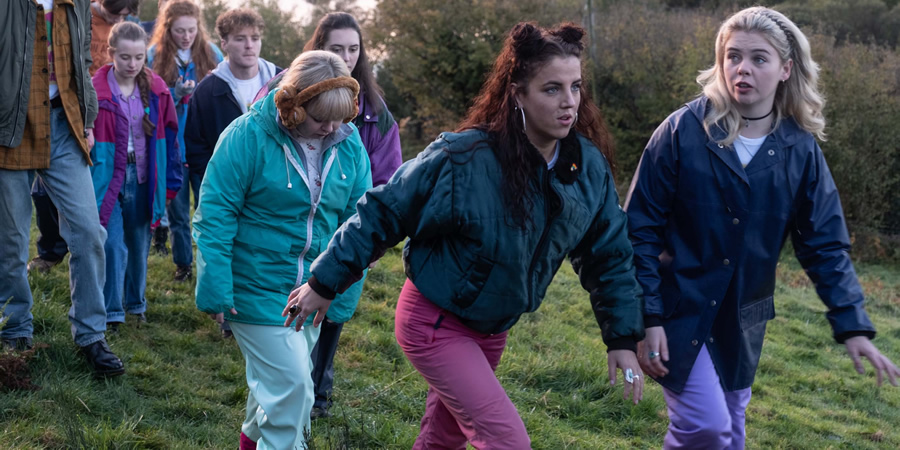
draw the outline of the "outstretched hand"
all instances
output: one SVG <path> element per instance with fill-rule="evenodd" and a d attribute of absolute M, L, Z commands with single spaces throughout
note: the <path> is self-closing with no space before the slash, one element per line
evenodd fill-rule
<path fill-rule="evenodd" d="M 304 283 L 303 285 L 293 290 L 289 296 L 287 304 L 281 315 L 287 318 L 283 326 L 288 327 L 296 318 L 295 330 L 300 332 L 305 321 L 311 314 L 315 313 L 313 326 L 318 327 L 323 320 L 331 304 L 331 300 L 326 299 L 314 291 L 308 284 Z"/>
<path fill-rule="evenodd" d="M 623 375 L 624 385 L 623 397 L 626 401 L 630 394 L 634 404 L 638 404 L 643 395 L 644 377 L 637 360 L 635 353 L 630 350 L 611 350 L 607 355 L 610 384 L 615 386 L 616 380 L 616 372 L 617 368 L 621 370 Z"/>
<path fill-rule="evenodd" d="M 898 386 L 897 378 L 900 377 L 900 369 L 888 358 L 882 354 L 866 336 L 857 336 L 848 339 L 844 342 L 846 349 L 854 364 L 856 371 L 860 374 L 864 373 L 865 369 L 860 357 L 864 357 L 870 361 L 876 372 L 877 385 L 880 387 L 883 384 L 884 374 L 887 374 L 890 384 L 894 386 Z"/>

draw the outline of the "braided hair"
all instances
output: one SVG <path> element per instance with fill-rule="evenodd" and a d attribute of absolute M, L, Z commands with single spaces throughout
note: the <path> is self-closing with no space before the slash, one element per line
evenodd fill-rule
<path fill-rule="evenodd" d="M 121 40 L 129 40 L 139 42 L 143 42 L 146 47 L 147 35 L 141 26 L 135 23 L 126 21 L 116 24 L 111 30 L 108 40 L 108 45 L 110 49 L 114 51 Z M 143 129 L 146 135 L 151 136 L 156 127 L 149 117 L 150 85 L 150 70 L 144 66 L 135 78 L 140 94 L 142 105 L 144 109 L 142 124 Z"/>

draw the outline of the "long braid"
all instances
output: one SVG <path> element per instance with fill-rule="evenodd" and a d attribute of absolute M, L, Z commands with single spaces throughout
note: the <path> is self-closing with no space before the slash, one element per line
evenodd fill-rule
<path fill-rule="evenodd" d="M 142 124 L 144 131 L 147 136 L 152 136 L 156 127 L 154 123 L 151 121 L 149 113 L 150 91 L 150 77 L 148 68 L 144 67 L 136 77 L 137 85 L 140 91 L 141 102 L 144 109 Z"/>

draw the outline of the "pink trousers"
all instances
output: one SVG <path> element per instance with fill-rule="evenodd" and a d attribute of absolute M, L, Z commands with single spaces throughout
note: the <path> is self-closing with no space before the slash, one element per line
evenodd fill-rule
<path fill-rule="evenodd" d="M 466 449 L 466 441 L 478 449 L 530 449 L 530 440 L 522 420 L 494 373 L 506 345 L 507 333 L 487 335 L 476 332 L 461 323 L 456 316 L 439 308 L 421 294 L 408 279 L 400 294 L 396 311 L 395 334 L 398 342 L 408 359 L 429 385 L 425 414 L 421 422 L 420 432 L 413 449 Z"/>

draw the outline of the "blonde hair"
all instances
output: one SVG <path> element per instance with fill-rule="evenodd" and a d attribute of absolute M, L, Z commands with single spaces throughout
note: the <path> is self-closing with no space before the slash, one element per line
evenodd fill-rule
<path fill-rule="evenodd" d="M 712 136 L 709 130 L 718 124 L 728 135 L 718 143 L 730 146 L 738 137 L 741 127 L 742 119 L 730 96 L 723 67 L 726 56 L 726 44 L 734 32 L 740 31 L 759 34 L 777 51 L 782 63 L 793 60 L 791 76 L 777 87 L 774 104 L 776 114 L 773 129 L 786 117 L 792 117 L 801 128 L 815 135 L 821 140 L 825 140 L 825 119 L 823 115 L 825 100 L 818 88 L 819 65 L 812 59 L 808 40 L 795 24 L 779 12 L 763 7 L 752 7 L 737 12 L 722 24 L 717 34 L 714 66 L 701 72 L 696 81 L 703 87 L 703 92 L 711 101 L 711 110 L 704 119 L 703 124 L 708 135 Z"/>
<path fill-rule="evenodd" d="M 285 93 L 275 99 L 284 98 L 284 105 L 291 105 L 287 97 L 292 97 L 297 95 L 305 89 L 317 83 L 330 79 L 341 77 L 350 77 L 350 72 L 342 59 L 332 52 L 315 50 L 302 53 L 291 64 L 278 86 Z M 335 121 L 344 119 L 355 115 L 357 97 L 350 88 L 340 87 L 325 91 L 301 105 L 294 105 L 290 106 L 305 109 L 307 115 L 318 121 Z M 282 111 L 278 108 L 286 127 L 292 128 L 299 124 L 288 123 L 287 117 L 292 117 L 289 111 Z"/>

